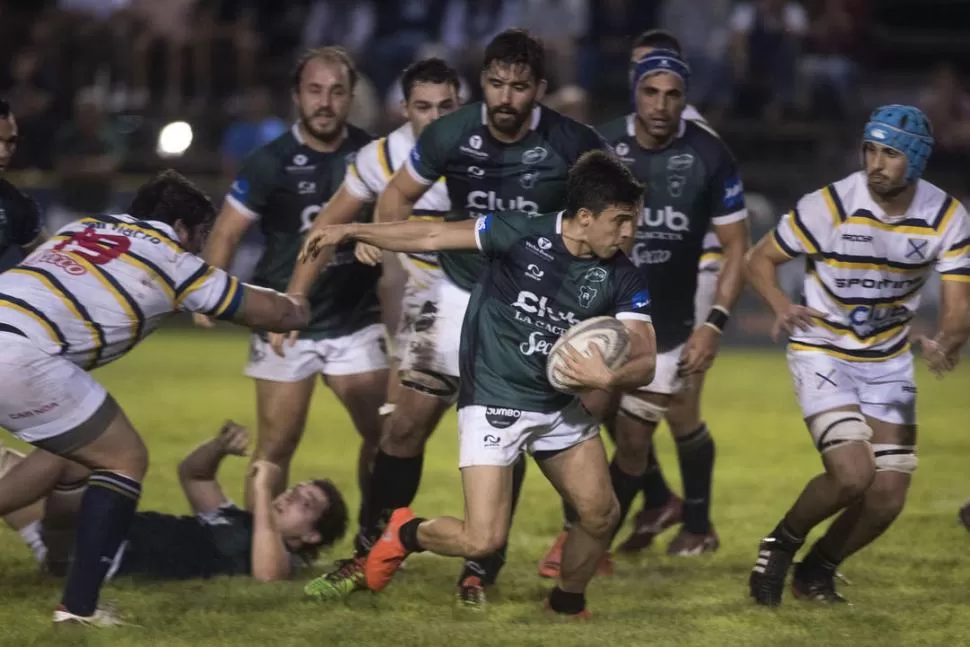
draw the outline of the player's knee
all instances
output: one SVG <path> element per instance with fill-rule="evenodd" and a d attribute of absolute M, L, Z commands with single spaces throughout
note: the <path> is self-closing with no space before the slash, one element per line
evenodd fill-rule
<path fill-rule="evenodd" d="M 848 443 L 856 442 L 869 443 L 872 436 L 872 430 L 867 424 L 864 416 L 856 411 L 827 411 L 815 416 L 808 425 L 817 449 L 823 454 L 827 453 Z"/>
<path fill-rule="evenodd" d="M 872 444 L 876 472 L 896 472 L 906 474 L 914 473 L 918 465 L 918 459 L 913 446 L 889 444 Z"/>
<path fill-rule="evenodd" d="M 506 539 L 504 534 L 493 530 L 485 532 L 476 533 L 468 538 L 466 544 L 466 553 L 465 557 L 472 559 L 479 559 L 484 558 L 500 550 L 504 544 Z"/>
<path fill-rule="evenodd" d="M 254 454 L 254 459 L 265 460 L 285 468 L 290 462 L 297 449 L 299 442 L 299 435 L 281 434 L 265 434 L 259 438 Z"/>
<path fill-rule="evenodd" d="M 618 501 L 614 494 L 594 506 L 584 506 L 579 509 L 580 525 L 589 535 L 595 538 L 604 538 L 610 536 L 619 522 L 620 514 L 620 509 Z"/>

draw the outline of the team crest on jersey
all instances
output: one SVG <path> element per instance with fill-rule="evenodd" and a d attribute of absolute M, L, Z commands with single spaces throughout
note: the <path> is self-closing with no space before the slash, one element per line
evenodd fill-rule
<path fill-rule="evenodd" d="M 583 277 L 583 281 L 589 283 L 601 283 L 605 281 L 608 275 L 607 270 L 601 267 L 592 267 L 586 271 Z"/>
<path fill-rule="evenodd" d="M 694 159 L 693 155 L 686 153 L 673 156 L 668 159 L 667 165 L 667 169 L 673 171 L 684 171 L 688 169 L 693 165 Z"/>
<path fill-rule="evenodd" d="M 615 151 L 617 155 L 621 156 L 625 156 L 629 154 L 630 150 L 629 145 L 624 142 L 619 142 L 615 147 Z"/>
<path fill-rule="evenodd" d="M 536 171 L 530 171 L 521 175 L 519 180 L 521 188 L 528 190 L 534 188 L 536 185 L 540 174 Z"/>
<path fill-rule="evenodd" d="M 297 166 L 304 166 L 307 164 L 308 160 L 307 156 L 303 154 L 298 154 L 293 157 L 293 164 Z"/>
<path fill-rule="evenodd" d="M 926 252 L 929 242 L 929 240 L 908 238 L 906 256 L 907 259 L 922 260 L 926 260 Z"/>
<path fill-rule="evenodd" d="M 673 174 L 667 176 L 667 187 L 669 195 L 674 198 L 679 198 L 682 194 L 687 180 L 686 176 Z"/>
<path fill-rule="evenodd" d="M 468 143 L 459 147 L 459 151 L 469 156 L 479 159 L 488 159 L 488 154 L 480 149 L 483 147 L 483 138 L 479 135 L 476 134 L 469 137 Z"/>
<path fill-rule="evenodd" d="M 524 152 L 522 156 L 522 164 L 531 165 L 537 164 L 545 160 L 548 156 L 548 151 L 543 147 L 535 147 Z"/>
<path fill-rule="evenodd" d="M 584 285 L 580 287 L 578 299 L 579 304 L 581 308 L 588 309 L 592 302 L 598 294 L 598 290 L 588 285 Z"/>

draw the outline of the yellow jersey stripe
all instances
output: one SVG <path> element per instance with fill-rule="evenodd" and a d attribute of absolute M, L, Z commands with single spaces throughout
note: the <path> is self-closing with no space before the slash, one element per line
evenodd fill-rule
<path fill-rule="evenodd" d="M 181 305 L 188 296 L 205 285 L 205 283 L 215 272 L 214 266 L 203 265 L 181 285 L 176 288 L 176 304 Z"/>
<path fill-rule="evenodd" d="M 818 319 L 814 322 L 821 327 L 842 337 L 848 337 L 867 344 L 873 346 L 881 344 L 891 340 L 899 334 L 911 322 L 911 318 L 908 318 L 870 335 L 859 335 L 855 330 L 848 326 L 836 325 L 823 319 Z"/>
<path fill-rule="evenodd" d="M 388 137 L 384 137 L 379 142 L 377 148 L 378 158 L 379 164 L 388 179 L 394 174 L 391 164 L 391 160 Z"/>
<path fill-rule="evenodd" d="M 943 253 L 943 258 L 949 259 L 965 255 L 970 255 L 970 239 L 965 239 L 960 241 Z"/>
<path fill-rule="evenodd" d="M 836 227 L 842 222 L 846 220 L 846 213 L 839 197 L 833 185 L 830 184 L 822 191 L 824 199 L 832 217 L 833 223 Z"/>
<path fill-rule="evenodd" d="M 130 251 L 119 256 L 119 259 L 124 261 L 131 265 L 147 272 L 152 278 L 163 290 L 170 300 L 174 302 L 175 294 L 174 283 L 158 266 L 146 258 Z"/>
<path fill-rule="evenodd" d="M 792 209 L 790 213 L 792 225 L 792 229 L 805 248 L 808 254 L 818 254 L 819 248 L 809 230 L 802 224 L 798 209 Z"/>
<path fill-rule="evenodd" d="M 813 267 L 809 267 L 806 272 L 824 292 L 844 310 L 850 311 L 860 306 L 888 306 L 901 305 L 915 297 L 925 286 L 925 282 L 920 281 L 909 291 L 901 295 L 882 298 L 848 297 L 841 297 L 828 287 Z"/>
<path fill-rule="evenodd" d="M 417 266 L 422 269 L 432 270 L 436 270 L 440 269 L 440 265 L 436 263 L 431 262 L 426 259 L 422 258 L 412 254 L 406 254 L 409 260 Z"/>
<path fill-rule="evenodd" d="M 102 351 L 107 343 L 103 329 L 99 323 L 95 321 L 82 303 L 53 275 L 45 270 L 31 267 L 18 267 L 10 270 L 11 273 L 33 278 L 41 282 L 50 292 L 56 296 L 73 315 L 85 325 L 91 335 L 91 341 L 92 347 L 91 356 L 87 370 L 96 366 Z"/>
<path fill-rule="evenodd" d="M 28 303 L 16 297 L 0 293 L 0 307 L 10 308 L 23 314 L 34 320 L 39 326 L 43 328 L 53 342 L 59 345 L 62 353 L 66 351 L 68 344 L 65 337 L 60 330 L 58 326 L 43 313 L 32 306 Z"/>
<path fill-rule="evenodd" d="M 952 197 L 948 195 L 942 206 L 938 215 L 933 224 L 934 230 L 938 233 L 944 232 L 957 209 L 960 203 Z"/>
<path fill-rule="evenodd" d="M 776 228 L 772 233 L 771 239 L 777 249 L 783 253 L 787 258 L 794 258 L 798 256 L 798 252 L 789 248 L 787 244 L 782 239 Z"/>
<path fill-rule="evenodd" d="M 701 255 L 699 263 L 709 262 L 721 260 L 723 257 L 723 252 L 706 252 Z"/>
<path fill-rule="evenodd" d="M 941 281 L 946 281 L 964 283 L 970 283 L 970 275 L 959 274 L 953 273 L 945 273 L 940 275 Z"/>
<path fill-rule="evenodd" d="M 928 225 L 908 225 L 887 223 L 879 220 L 873 215 L 866 212 L 857 212 L 845 220 L 846 224 L 852 224 L 864 226 L 883 231 L 895 233 L 926 236 L 935 234 L 934 229 Z"/>
<path fill-rule="evenodd" d="M 239 281 L 234 277 L 229 277 L 227 284 L 227 288 L 223 297 L 219 302 L 212 316 L 219 317 L 224 314 L 227 309 L 236 297 L 238 291 L 242 289 Z"/>
<path fill-rule="evenodd" d="M 789 349 L 799 351 L 808 351 L 821 352 L 839 359 L 856 362 L 868 362 L 883 361 L 897 357 L 909 351 L 910 347 L 908 340 L 903 340 L 902 346 L 896 345 L 885 351 L 866 350 L 862 351 L 853 351 L 826 345 L 818 345 L 795 341 L 789 342 Z"/>
<path fill-rule="evenodd" d="M 66 252 L 100 282 L 107 292 L 111 294 L 121 308 L 128 316 L 130 320 L 130 344 L 126 347 L 130 349 L 141 339 L 141 333 L 144 327 L 144 317 L 137 303 L 118 282 L 107 271 L 92 263 L 81 254 L 70 252 Z"/>

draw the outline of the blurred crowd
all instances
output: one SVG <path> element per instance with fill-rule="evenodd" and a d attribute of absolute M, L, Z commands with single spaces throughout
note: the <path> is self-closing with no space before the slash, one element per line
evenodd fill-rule
<path fill-rule="evenodd" d="M 14 165 L 53 171 L 69 179 L 76 175 L 109 175 L 125 166 L 132 118 L 196 119 L 217 114 L 210 148 L 217 149 L 223 177 L 229 177 L 242 156 L 281 133 L 291 116 L 287 92 L 289 66 L 299 49 L 326 44 L 343 44 L 356 59 L 363 75 L 352 120 L 374 132 L 382 132 L 399 122 L 397 75 L 409 61 L 432 54 L 444 57 L 462 72 L 467 98 L 476 98 L 478 68 L 484 45 L 495 34 L 511 26 L 522 26 L 546 42 L 552 75 L 547 103 L 580 119 L 595 120 L 625 109 L 626 59 L 630 38 L 648 27 L 664 27 L 680 37 L 694 72 L 689 98 L 715 123 L 746 120 L 777 125 L 854 117 L 862 110 L 859 82 L 876 64 L 870 50 L 872 0 L 49 0 L 0 1 L 0 52 L 9 64 L 0 74 L 0 93 L 12 102 L 25 143 Z M 896 101 L 918 100 L 933 118 L 940 150 L 962 156 L 970 149 L 970 97 L 956 67 L 942 62 L 911 91 L 919 96 L 897 96 Z M 110 199 L 89 190 L 67 198 L 73 208 L 84 210 Z"/>

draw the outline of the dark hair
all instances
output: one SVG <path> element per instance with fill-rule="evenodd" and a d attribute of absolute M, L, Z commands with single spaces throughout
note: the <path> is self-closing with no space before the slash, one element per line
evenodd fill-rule
<path fill-rule="evenodd" d="M 494 63 L 505 65 L 523 65 L 528 66 L 535 80 L 540 81 L 546 79 L 545 64 L 545 50 L 541 41 L 531 36 L 526 30 L 516 28 L 506 30 L 497 35 L 487 46 L 484 53 L 483 69 L 487 69 Z"/>
<path fill-rule="evenodd" d="M 567 180 L 565 217 L 570 218 L 575 216 L 583 207 L 596 215 L 612 205 L 635 205 L 643 198 L 645 186 L 637 181 L 631 172 L 620 160 L 602 150 L 593 150 L 582 155 L 569 171 Z"/>
<path fill-rule="evenodd" d="M 214 219 L 216 212 L 214 205 L 207 195 L 186 178 L 174 170 L 168 169 L 161 172 L 139 188 L 130 205 L 128 214 L 140 220 L 153 220 L 163 222 L 171 225 L 180 219 L 190 230 L 194 230 L 199 226 L 208 226 Z"/>
<path fill-rule="evenodd" d="M 458 91 L 460 87 L 460 83 L 457 71 L 446 63 L 443 59 L 434 57 L 420 60 L 411 64 L 405 69 L 401 78 L 401 86 L 405 100 L 409 99 L 414 86 L 419 83 L 448 84 Z"/>
<path fill-rule="evenodd" d="M 358 76 L 357 68 L 352 58 L 344 48 L 339 46 L 327 46 L 309 49 L 303 52 L 296 62 L 291 73 L 291 87 L 292 91 L 298 91 L 304 69 L 310 61 L 317 60 L 342 65 L 347 68 L 351 91 L 355 88 Z"/>
<path fill-rule="evenodd" d="M 308 550 L 315 555 L 320 549 L 329 547 L 345 536 L 348 525 L 348 509 L 345 501 L 339 489 L 328 479 L 312 480 L 312 484 L 324 492 L 328 501 L 328 505 L 325 511 L 316 521 L 313 526 L 320 537 L 319 541 L 311 545 L 306 545 L 305 549 L 301 552 L 305 554 Z"/>
<path fill-rule="evenodd" d="M 9 101 L 5 99 L 0 99 L 0 118 L 5 119 L 9 118 L 12 113 L 11 107 Z"/>
<path fill-rule="evenodd" d="M 679 40 L 671 33 L 662 29 L 649 29 L 640 34 L 634 42 L 631 49 L 642 47 L 646 47 L 668 49 L 676 52 L 678 56 L 682 56 L 682 49 Z"/>

